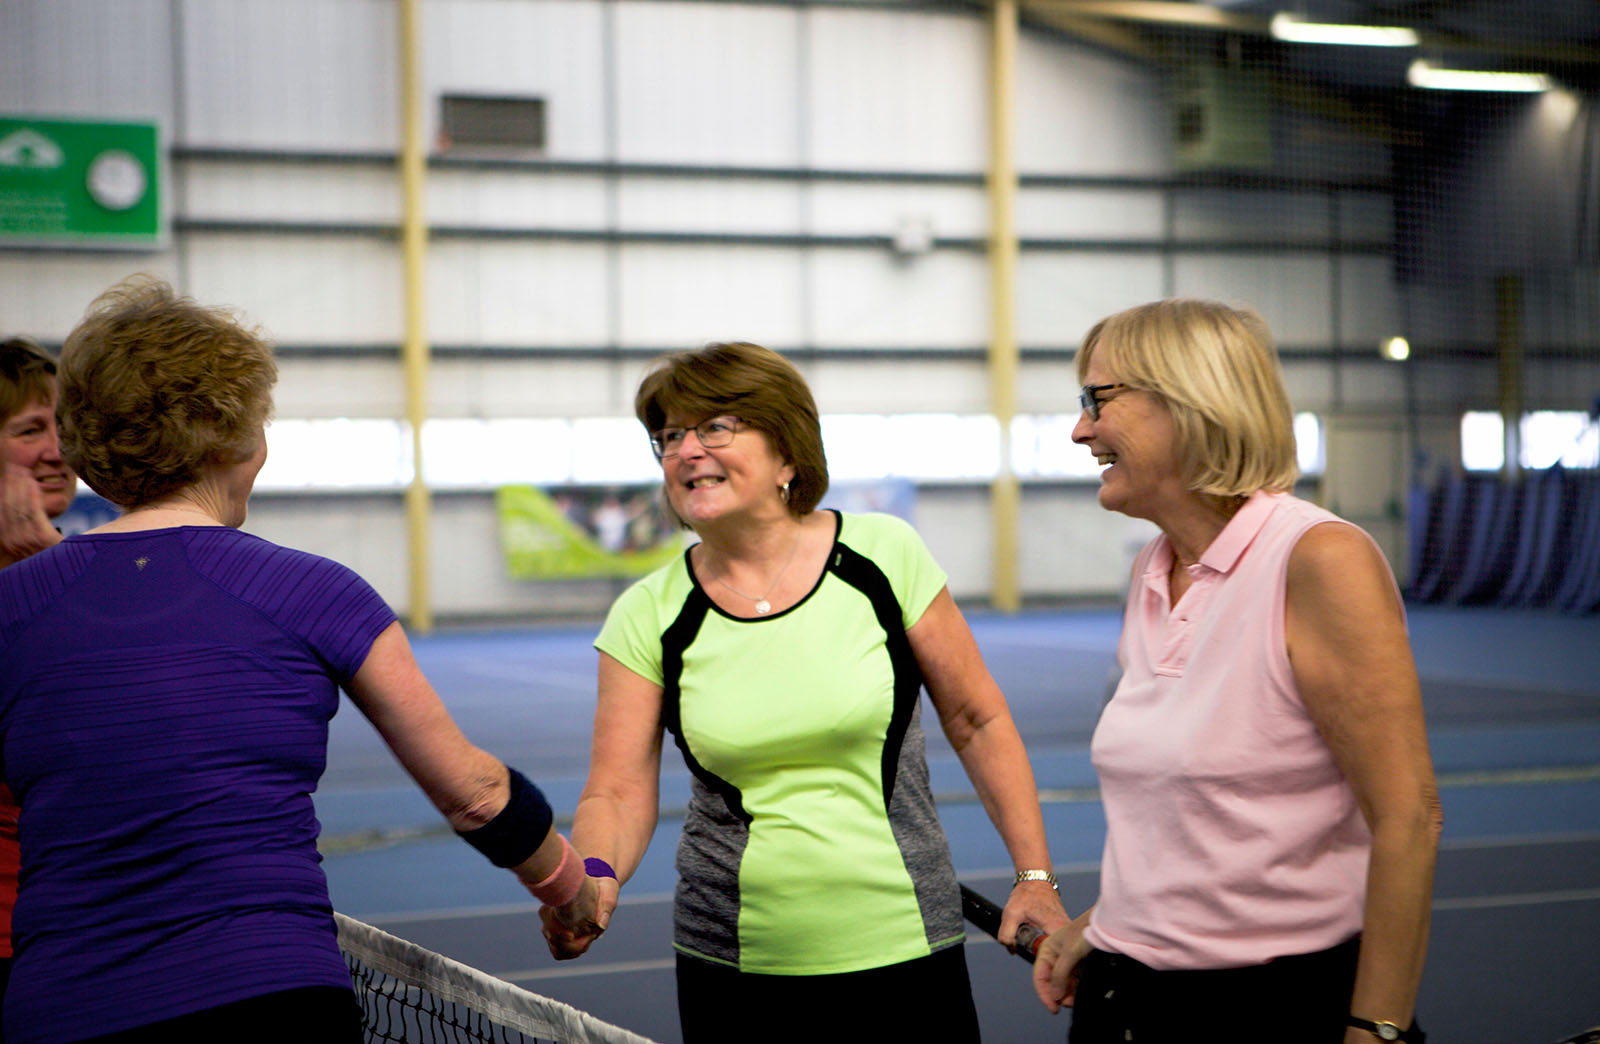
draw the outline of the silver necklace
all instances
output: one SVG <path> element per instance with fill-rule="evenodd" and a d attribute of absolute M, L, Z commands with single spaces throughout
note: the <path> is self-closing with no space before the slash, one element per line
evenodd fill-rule
<path fill-rule="evenodd" d="M 727 590 L 744 599 L 753 602 L 756 615 L 766 615 L 772 611 L 772 606 L 767 596 L 774 590 L 796 556 L 800 535 L 797 531 L 788 558 L 784 565 L 774 577 L 767 590 L 759 597 L 749 595 L 734 588 L 720 575 L 715 577 L 716 581 Z"/>

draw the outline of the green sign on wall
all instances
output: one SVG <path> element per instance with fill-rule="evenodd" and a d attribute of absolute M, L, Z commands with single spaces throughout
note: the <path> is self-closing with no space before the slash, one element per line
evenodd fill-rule
<path fill-rule="evenodd" d="M 0 116 L 0 244 L 115 246 L 157 248 L 163 241 L 159 128 L 153 123 L 119 123 L 53 120 Z"/>

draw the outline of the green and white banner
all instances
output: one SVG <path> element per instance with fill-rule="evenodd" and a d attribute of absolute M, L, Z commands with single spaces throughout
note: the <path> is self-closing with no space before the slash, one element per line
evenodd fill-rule
<path fill-rule="evenodd" d="M 614 487 L 574 486 L 543 490 L 530 486 L 505 486 L 496 491 L 501 535 L 508 576 L 514 579 L 544 579 L 642 576 L 680 555 L 685 547 L 682 531 L 661 507 L 659 483 L 642 486 Z"/>
<path fill-rule="evenodd" d="M 0 115 L 0 244 L 160 249 L 165 239 L 161 199 L 162 171 L 159 127 L 153 123 L 74 121 Z"/>

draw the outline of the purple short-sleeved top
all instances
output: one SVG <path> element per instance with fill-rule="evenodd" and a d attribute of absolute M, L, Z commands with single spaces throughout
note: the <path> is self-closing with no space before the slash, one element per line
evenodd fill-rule
<path fill-rule="evenodd" d="M 0 573 L 0 768 L 21 803 L 22 872 L 13 930 L 17 956 L 5 1006 L 5 1039 L 12 1044 L 43 1044 L 120 1030 L 283 989 L 350 983 L 336 944 L 311 795 L 325 766 L 328 728 L 339 694 L 395 615 L 368 584 L 339 564 L 227 528 L 187 527 L 141 532 L 77 536 Z"/>

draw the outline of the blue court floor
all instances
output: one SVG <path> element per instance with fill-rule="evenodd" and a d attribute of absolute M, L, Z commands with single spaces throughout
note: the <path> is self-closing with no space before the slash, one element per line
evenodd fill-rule
<path fill-rule="evenodd" d="M 1447 819 L 1436 887 L 1431 948 L 1418 1012 L 1433 1044 L 1550 1044 L 1600 1023 L 1600 618 L 1413 606 L 1409 617 Z M 317 798 L 333 900 L 343 912 L 666 1044 L 678 1044 L 670 939 L 672 853 L 689 784 L 675 748 L 664 754 L 663 815 L 658 833 L 605 938 L 582 960 L 557 965 L 545 952 L 534 903 L 516 883 L 451 836 L 360 715 L 347 705 L 335 719 L 327 774 Z M 1069 910 L 1094 901 L 1104 825 L 1086 745 L 1113 676 L 1119 617 L 1110 610 L 1066 610 L 970 616 L 988 664 L 1007 694 L 1038 776 L 1053 855 Z M 446 632 L 415 641 L 418 658 L 469 737 L 538 780 L 560 812 L 571 812 L 586 770 L 594 685 L 593 626 Z M 1049 1016 L 1031 994 L 1028 965 L 976 935 L 967 948 L 985 1040 L 997 1044 L 1063 1041 L 1071 1015 Z M 930 766 L 959 876 L 999 900 L 1004 898 L 1010 863 L 942 736 L 929 735 Z"/>

